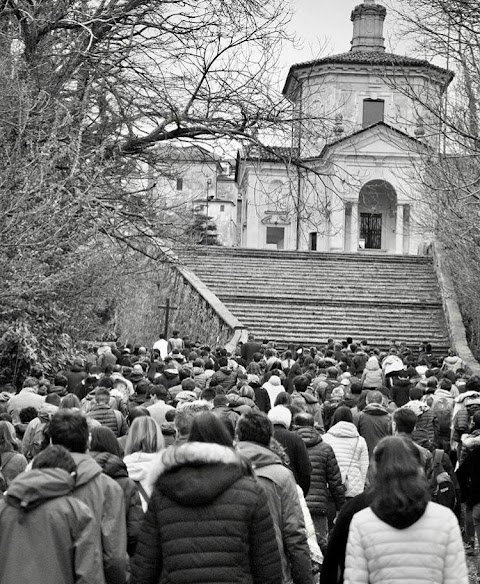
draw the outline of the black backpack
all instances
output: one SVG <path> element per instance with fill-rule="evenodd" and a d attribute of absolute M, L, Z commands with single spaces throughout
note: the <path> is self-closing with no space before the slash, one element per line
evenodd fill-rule
<path fill-rule="evenodd" d="M 434 451 L 433 470 L 433 478 L 434 484 L 432 497 L 432 501 L 447 507 L 453 510 L 456 504 L 456 496 L 455 487 L 450 476 L 443 466 L 442 461 L 445 452 L 439 448 Z"/>

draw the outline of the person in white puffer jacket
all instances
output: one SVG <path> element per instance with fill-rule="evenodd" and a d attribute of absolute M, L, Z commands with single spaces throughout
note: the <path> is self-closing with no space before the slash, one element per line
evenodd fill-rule
<path fill-rule="evenodd" d="M 371 487 L 372 497 L 370 506 L 355 514 L 350 525 L 345 562 L 344 584 L 468 584 L 468 574 L 460 529 L 455 515 L 449 508 L 429 501 L 430 497 L 429 487 L 424 474 L 418 450 L 412 441 L 395 436 L 382 439 L 374 451 L 374 461 L 375 469 L 373 483 Z"/>
<path fill-rule="evenodd" d="M 143 511 L 146 512 L 147 510 L 152 490 L 152 486 L 149 482 L 149 477 L 154 468 L 157 453 L 165 447 L 164 440 L 160 427 L 151 416 L 141 416 L 135 418 L 130 428 L 125 447 L 125 455 L 123 460 L 127 468 L 129 477 L 136 483 L 140 497 Z"/>
<path fill-rule="evenodd" d="M 353 423 L 353 417 L 350 408 L 346 406 L 340 406 L 335 412 L 332 421 L 332 425 L 328 432 L 323 436 L 323 440 L 332 446 L 342 476 L 342 480 L 346 489 L 345 494 L 346 498 L 350 498 L 360 494 L 364 491 L 369 464 L 369 457 L 367 445 L 365 439 L 359 435 L 357 428 Z"/>

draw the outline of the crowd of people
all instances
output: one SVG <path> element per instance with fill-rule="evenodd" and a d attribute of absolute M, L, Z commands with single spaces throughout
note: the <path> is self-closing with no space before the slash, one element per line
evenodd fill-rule
<path fill-rule="evenodd" d="M 395 340 L 384 352 L 364 341 L 329 339 L 324 346 L 311 348 L 293 346 L 281 351 L 274 344 L 251 337 L 232 352 L 191 341 L 174 330 L 171 339 L 162 334 L 152 348 L 106 343 L 79 354 L 66 369 L 47 376 L 39 363 L 18 388 L 6 382 L 0 389 L 0 582 L 10 584 L 39 579 L 52 584 L 242 583 L 283 584 L 445 583 L 468 584 L 466 555 L 477 556 L 480 537 L 480 377 L 469 375 L 453 350 L 440 357 L 427 342 L 416 351 Z"/>

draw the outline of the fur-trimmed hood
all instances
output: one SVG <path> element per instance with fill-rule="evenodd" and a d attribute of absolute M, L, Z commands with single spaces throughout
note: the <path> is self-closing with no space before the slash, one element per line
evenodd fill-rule
<path fill-rule="evenodd" d="M 467 449 L 477 448 L 480 447 L 480 430 L 476 430 L 469 434 L 463 434 L 461 437 L 461 442 L 463 447 Z"/>
<path fill-rule="evenodd" d="M 474 403 L 472 402 L 479 403 L 475 400 L 480 400 L 480 393 L 479 393 L 475 391 L 467 391 L 462 393 L 454 400 L 458 403 L 464 403 L 462 402 L 470 403 Z"/>
<path fill-rule="evenodd" d="M 152 471 L 149 476 L 148 481 L 155 489 L 170 499 L 184 506 L 198 506 L 210 503 L 242 477 L 253 473 L 250 463 L 232 448 L 212 443 L 188 442 L 177 446 L 172 446 L 158 453 L 152 465 Z"/>
<path fill-rule="evenodd" d="M 452 355 L 454 356 L 446 356 L 443 362 L 447 364 L 449 366 L 453 366 L 457 365 L 459 367 L 463 367 L 463 363 L 462 359 L 458 356 L 456 355 Z"/>
<path fill-rule="evenodd" d="M 417 415 L 417 418 L 430 409 L 430 408 L 427 403 L 423 402 L 419 400 L 412 400 L 408 402 L 402 407 L 410 409 Z"/>

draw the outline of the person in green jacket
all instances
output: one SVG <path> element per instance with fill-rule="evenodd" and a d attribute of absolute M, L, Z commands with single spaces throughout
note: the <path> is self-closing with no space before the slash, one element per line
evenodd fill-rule
<path fill-rule="evenodd" d="M 76 466 L 72 457 L 66 449 L 60 446 L 50 446 L 36 456 L 31 471 L 22 473 L 13 480 L 0 504 L 0 582 L 7 584 L 21 584 L 40 581 L 52 584 L 104 584 L 100 533 L 93 515 L 88 506 L 71 496 L 75 483 Z"/>

